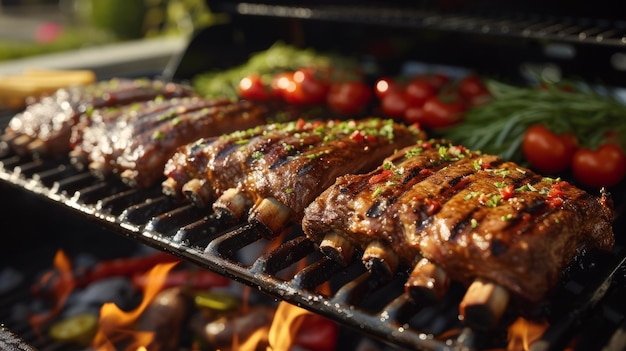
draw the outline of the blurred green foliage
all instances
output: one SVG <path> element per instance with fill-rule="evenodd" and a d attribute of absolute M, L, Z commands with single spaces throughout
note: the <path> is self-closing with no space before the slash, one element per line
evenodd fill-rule
<path fill-rule="evenodd" d="M 31 41 L 4 39 L 0 38 L 0 61 L 73 49 L 86 46 L 91 46 L 120 41 L 171 35 L 179 35 L 190 36 L 194 31 L 212 24 L 221 18 L 209 12 L 205 0 L 76 0 L 75 6 L 77 22 L 64 24 L 61 34 L 53 41 L 45 43 Z"/>

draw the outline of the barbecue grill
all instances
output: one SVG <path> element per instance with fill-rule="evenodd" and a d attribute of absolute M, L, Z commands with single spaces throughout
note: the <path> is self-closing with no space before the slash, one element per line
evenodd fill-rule
<path fill-rule="evenodd" d="M 76 225 L 93 228 L 174 254 L 190 262 L 256 288 L 272 297 L 303 307 L 401 349 L 436 350 L 468 350 L 503 347 L 506 337 L 504 328 L 493 331 L 472 330 L 457 319 L 457 306 L 463 294 L 463 287 L 452 284 L 444 300 L 439 305 L 424 307 L 412 302 L 403 291 L 403 273 L 390 281 L 382 281 L 365 270 L 358 261 L 343 268 L 320 254 L 296 225 L 287 229 L 278 247 L 252 257 L 240 254 L 249 246 L 268 241 L 254 224 L 229 220 L 207 210 L 163 195 L 159 188 L 143 190 L 132 189 L 114 180 L 101 180 L 73 167 L 67 158 L 43 159 L 17 155 L 6 149 L 0 154 L 0 185 L 5 222 L 10 221 L 18 211 L 59 211 Z M 213 11 L 230 13 L 231 19 L 228 24 L 208 28 L 196 34 L 180 57 L 176 57 L 163 72 L 163 78 L 184 82 L 200 72 L 230 67 L 245 60 L 251 53 L 268 47 L 277 40 L 360 57 L 366 62 L 376 62 L 382 72 L 395 73 L 407 61 L 453 65 L 516 80 L 523 79 L 523 65 L 558 67 L 562 72 L 618 86 L 625 74 L 626 25 L 619 16 L 624 13 L 594 7 L 594 11 L 582 12 L 581 7 L 548 9 L 532 2 L 511 10 L 461 3 L 450 7 L 438 3 L 404 8 L 403 2 L 384 2 L 371 1 L 338 5 L 310 2 L 296 5 L 291 2 L 244 3 L 235 1 L 216 1 L 210 3 Z M 550 326 L 532 346 L 532 350 L 558 350 L 569 346 L 580 350 L 622 349 L 626 343 L 626 309 L 621 299 L 626 290 L 626 251 L 624 247 L 623 186 L 613 191 L 619 215 L 615 227 L 617 245 L 612 253 L 583 252 L 568 266 L 562 283 L 542 312 L 549 320 Z M 391 56 L 373 57 L 370 43 L 401 40 L 402 44 Z M 14 340 L 13 331 L 28 342 L 37 342 L 31 332 L 21 335 L 23 325 L 5 322 L 9 330 L 0 332 L 0 340 Z M 7 247 L 22 248 L 25 255 L 29 247 L 18 238 L 10 238 Z M 14 196 L 28 198 L 26 205 L 14 207 L 7 201 Z M 0 306 L 10 306 L 18 296 L 0 297 Z M 318 286 L 329 282 L 332 292 L 322 292 Z M 307 263 L 293 272 L 286 269 L 302 262 Z M 50 340 L 39 348 L 58 348 Z M 1 121 L 4 126 L 11 114 L 6 114 Z"/>

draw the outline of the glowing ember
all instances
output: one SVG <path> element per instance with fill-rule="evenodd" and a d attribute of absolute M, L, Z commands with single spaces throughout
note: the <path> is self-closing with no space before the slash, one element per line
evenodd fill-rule
<path fill-rule="evenodd" d="M 124 350 L 145 350 L 147 345 L 151 343 L 154 338 L 154 332 L 145 332 L 134 330 L 133 325 L 147 308 L 156 295 L 160 292 L 168 273 L 178 262 L 172 262 L 156 265 L 149 273 L 149 278 L 152 283 L 146 285 L 141 303 L 138 307 L 131 311 L 127 312 L 120 310 L 115 304 L 111 303 L 104 304 L 100 310 L 99 329 L 93 341 L 93 346 L 98 350 L 107 351 L 120 349 L 120 345 L 124 345 Z"/>
<path fill-rule="evenodd" d="M 29 317 L 29 322 L 32 328 L 39 334 L 43 325 L 49 322 L 57 316 L 63 307 L 67 299 L 76 286 L 76 282 L 72 272 L 72 267 L 71 262 L 67 255 L 62 250 L 58 250 L 54 257 L 53 264 L 56 270 L 49 272 L 42 277 L 38 286 L 44 286 L 48 284 L 52 284 L 52 290 L 54 305 L 48 312 L 44 314 L 34 315 Z"/>
<path fill-rule="evenodd" d="M 530 345 L 539 338 L 548 327 L 549 326 L 547 322 L 543 321 L 536 322 L 527 320 L 520 317 L 508 328 L 508 338 L 509 342 L 507 348 L 508 351 L 526 351 L 530 349 Z"/>

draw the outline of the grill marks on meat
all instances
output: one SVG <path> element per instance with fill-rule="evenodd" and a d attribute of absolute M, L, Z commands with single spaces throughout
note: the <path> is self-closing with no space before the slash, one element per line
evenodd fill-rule
<path fill-rule="evenodd" d="M 367 251 L 373 242 L 389 251 L 387 257 L 397 257 L 403 264 L 415 268 L 414 275 L 419 275 L 425 259 L 444 269 L 450 278 L 468 285 L 478 278 L 493 282 L 527 301 L 539 302 L 556 286 L 564 269 L 581 247 L 588 246 L 608 250 L 613 246 L 612 212 L 605 194 L 597 198 L 563 181 L 540 176 L 511 162 L 505 162 L 494 156 L 481 154 L 441 141 L 431 141 L 404 149 L 384 161 L 382 166 L 368 174 L 340 176 L 334 185 L 325 191 L 304 211 L 303 228 L 308 237 L 320 244 L 329 236 Z M 414 276 L 409 279 L 428 281 L 431 277 Z"/>
<path fill-rule="evenodd" d="M 74 130 L 72 140 L 76 144 L 69 155 L 75 164 L 86 164 L 93 173 L 100 177 L 117 174 L 130 186 L 146 188 L 153 185 L 162 178 L 163 167 L 181 145 L 185 145 L 204 137 L 226 133 L 239 128 L 248 128 L 264 123 L 266 116 L 266 110 L 248 101 L 233 102 L 226 99 L 209 100 L 196 97 L 160 99 L 124 106 L 120 108 L 94 111 L 90 117 L 82 119 Z"/>
<path fill-rule="evenodd" d="M 201 145 L 187 146 L 179 150 L 179 154 L 173 157 L 166 167 L 167 180 L 164 184 L 164 191 L 169 194 L 182 194 L 202 205 L 212 200 L 206 196 L 217 198 L 213 206 L 217 210 L 225 210 L 236 216 L 246 213 L 239 206 L 254 205 L 250 212 L 249 220 L 265 225 L 271 233 L 276 233 L 288 221 L 299 222 L 307 205 L 340 175 L 368 171 L 379 165 L 383 158 L 400 148 L 414 143 L 420 135 L 420 131 L 386 120 L 373 118 L 361 121 L 295 122 L 271 124 L 224 136 L 214 140 L 204 141 Z"/>
<path fill-rule="evenodd" d="M 156 80 L 140 79 L 133 80 L 116 78 L 86 86 L 76 86 L 60 89 L 48 96 L 43 97 L 37 101 L 27 106 L 25 110 L 13 117 L 6 129 L 3 138 L 18 154 L 63 155 L 70 151 L 69 141 L 72 127 L 79 121 L 81 115 L 89 114 L 92 110 L 109 106 L 117 106 L 129 104 L 134 102 L 152 100 L 158 96 L 167 97 L 190 96 L 194 95 L 190 88 L 175 84 Z"/>

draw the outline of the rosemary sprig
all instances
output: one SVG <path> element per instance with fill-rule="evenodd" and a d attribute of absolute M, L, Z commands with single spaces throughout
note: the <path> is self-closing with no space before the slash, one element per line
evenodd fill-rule
<path fill-rule="evenodd" d="M 559 134 L 567 132 L 572 133 L 577 137 L 580 145 L 584 147 L 594 148 L 601 144 L 609 131 L 616 133 L 619 140 L 626 141 L 626 105 L 611 96 L 582 83 L 577 84 L 577 90 L 565 91 L 555 85 L 546 84 L 544 88 L 515 86 L 492 80 L 486 80 L 486 84 L 494 99 L 489 104 L 471 109 L 466 115 L 465 121 L 458 125 L 441 130 L 443 136 L 471 148 L 481 150 L 486 153 L 496 154 L 506 159 L 522 162 L 521 144 L 526 129 L 534 124 L 541 123 L 554 132 Z"/>

